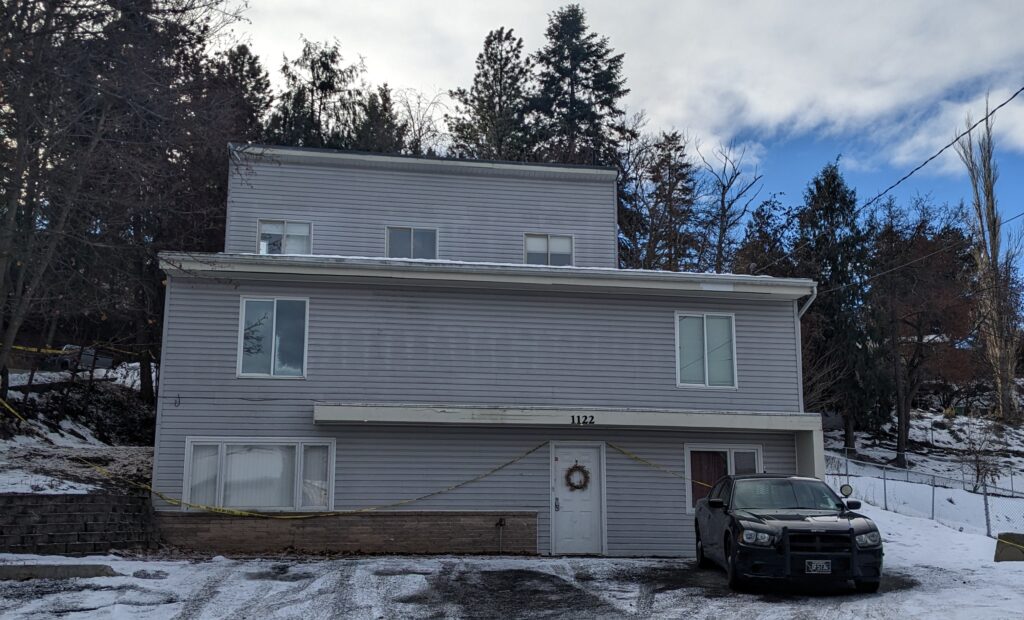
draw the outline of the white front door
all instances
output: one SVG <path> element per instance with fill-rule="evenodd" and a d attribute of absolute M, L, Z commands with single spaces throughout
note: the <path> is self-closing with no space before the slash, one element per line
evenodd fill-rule
<path fill-rule="evenodd" d="M 552 453 L 552 553 L 557 554 L 603 554 L 603 469 L 602 448 L 600 444 L 554 443 Z"/>

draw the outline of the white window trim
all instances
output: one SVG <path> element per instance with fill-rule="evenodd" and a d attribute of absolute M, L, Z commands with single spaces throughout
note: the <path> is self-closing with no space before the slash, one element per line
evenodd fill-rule
<path fill-rule="evenodd" d="M 571 245 L 570 259 L 572 261 L 568 267 L 576 267 L 576 256 L 575 252 L 576 248 L 575 235 L 570 233 L 528 232 L 523 233 L 523 255 L 522 253 L 523 264 L 531 264 L 527 262 L 527 237 L 532 236 L 541 236 L 548 237 L 548 256 L 546 266 L 550 266 L 550 237 L 569 237 Z"/>
<path fill-rule="evenodd" d="M 299 512 L 334 511 L 335 496 L 336 441 L 332 438 L 291 438 L 187 436 L 185 446 L 185 457 L 181 497 L 183 504 L 180 508 L 183 512 L 192 510 L 187 505 L 191 500 L 191 467 L 194 445 L 218 445 L 217 488 L 215 506 L 223 507 L 224 479 L 225 445 L 252 445 L 256 444 L 296 446 L 296 481 L 292 507 L 232 507 L 242 510 L 257 510 L 267 512 Z M 301 507 L 301 501 L 304 460 L 302 450 L 307 445 L 328 446 L 327 481 L 327 507 Z"/>
<path fill-rule="evenodd" d="M 310 301 L 308 297 L 281 296 L 267 296 L 254 295 L 240 297 L 239 310 L 238 340 L 236 354 L 237 359 L 236 368 L 236 378 L 266 378 L 278 380 L 305 380 L 308 371 L 309 321 Z M 277 309 L 275 304 L 279 301 L 303 301 L 305 305 L 303 362 L 302 374 L 297 376 L 290 376 L 273 374 L 274 350 L 271 351 L 271 367 L 269 373 L 242 373 L 243 349 L 243 339 L 245 315 L 245 301 L 273 301 L 275 305 L 274 310 L 274 320 L 271 326 L 271 336 L 276 328 Z"/>
<path fill-rule="evenodd" d="M 256 252 L 258 255 L 271 256 L 275 254 L 264 254 L 260 252 L 261 234 L 261 227 L 264 222 L 281 222 L 284 226 L 284 231 L 282 241 L 282 248 L 284 248 L 286 243 L 287 229 L 287 224 L 305 224 L 309 226 L 309 247 L 310 251 L 308 255 L 313 256 L 313 251 L 314 225 L 312 221 L 279 219 L 269 218 L 257 218 Z M 282 252 L 282 255 L 288 255 Z"/>
<path fill-rule="evenodd" d="M 411 244 L 414 244 L 415 231 L 420 230 L 432 230 L 435 235 L 435 255 L 433 259 L 407 259 L 410 260 L 439 260 L 440 254 L 440 241 L 441 237 L 439 228 L 431 226 L 420 226 L 396 224 L 389 224 L 385 226 L 384 238 L 385 244 L 385 249 L 384 258 L 391 258 L 390 253 L 390 235 L 389 233 L 391 229 L 403 228 L 411 230 Z M 410 254 L 413 254 L 412 249 L 414 248 L 410 247 Z M 396 258 L 395 260 L 408 260 Z"/>
<path fill-rule="evenodd" d="M 727 475 L 734 475 L 734 451 L 754 451 L 756 455 L 756 468 L 758 473 L 764 473 L 763 456 L 763 444 L 697 444 L 684 444 L 684 467 L 686 482 L 686 509 L 688 513 L 694 513 L 694 508 L 692 498 L 692 478 L 691 451 L 712 451 L 727 452 Z"/>
<path fill-rule="evenodd" d="M 739 380 L 736 333 L 736 313 L 710 311 L 706 312 L 684 311 L 675 311 L 674 316 L 674 332 L 675 382 L 677 388 L 707 389 L 714 390 L 739 390 Z M 731 320 L 732 339 L 733 385 L 709 385 L 708 380 L 707 322 L 708 316 L 715 317 L 729 316 Z M 701 317 L 703 321 L 704 354 L 703 358 L 704 364 L 704 383 L 684 383 L 680 381 L 679 350 L 680 345 L 679 322 L 681 317 Z"/>

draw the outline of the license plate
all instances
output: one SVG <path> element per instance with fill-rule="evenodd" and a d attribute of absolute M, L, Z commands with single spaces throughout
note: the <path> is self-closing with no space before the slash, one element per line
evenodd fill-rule
<path fill-rule="evenodd" d="M 805 560 L 805 573 L 810 574 L 831 574 L 831 560 Z"/>

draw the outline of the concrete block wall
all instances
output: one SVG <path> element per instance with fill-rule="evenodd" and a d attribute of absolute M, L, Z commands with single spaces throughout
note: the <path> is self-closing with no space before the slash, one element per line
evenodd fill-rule
<path fill-rule="evenodd" d="M 270 519 L 192 512 L 159 511 L 154 513 L 163 544 L 210 553 L 253 555 L 284 552 L 315 553 L 395 553 L 428 554 L 458 553 L 473 554 L 537 554 L 537 516 L 535 512 L 402 511 L 347 514 L 299 519 Z M 504 519 L 504 528 L 497 527 L 498 519 Z"/>
<path fill-rule="evenodd" d="M 106 552 L 112 549 L 155 547 L 156 539 L 149 496 L 89 493 L 69 495 L 19 494 L 0 494 L 0 552 L 17 553 L 80 555 Z"/>

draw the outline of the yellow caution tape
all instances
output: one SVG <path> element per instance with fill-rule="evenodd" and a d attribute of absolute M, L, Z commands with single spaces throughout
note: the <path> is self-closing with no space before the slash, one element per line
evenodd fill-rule
<path fill-rule="evenodd" d="M 6 410 L 10 412 L 22 422 L 28 425 L 28 421 L 23 417 L 4 399 L 0 398 L 0 404 L 2 404 Z M 31 430 L 35 430 L 30 427 Z"/>
<path fill-rule="evenodd" d="M 1000 543 L 1014 547 L 1024 551 L 1024 545 L 1012 542 L 1001 537 L 997 537 L 997 544 Z"/>
<path fill-rule="evenodd" d="M 690 479 L 676 472 L 641 457 L 627 450 L 609 442 L 605 442 L 608 446 L 628 457 L 638 462 L 688 482 L 692 482 L 707 488 L 711 488 L 712 484 L 705 483 L 697 480 Z"/>
<path fill-rule="evenodd" d="M 69 351 L 39 347 L 32 347 L 16 345 L 13 345 L 12 348 L 18 350 L 30 352 L 53 354 L 62 354 L 69 353 Z"/>
<path fill-rule="evenodd" d="M 60 349 L 54 349 L 42 347 L 33 347 L 18 345 L 13 345 L 12 348 L 18 350 L 30 352 L 62 355 L 64 354 L 75 355 L 79 349 L 66 350 Z M 113 352 L 131 356 L 136 356 L 142 351 L 130 351 L 103 344 L 87 345 L 85 348 L 94 348 L 99 350 L 99 352 Z"/>
<path fill-rule="evenodd" d="M 416 497 L 387 504 L 348 510 L 316 513 L 286 514 L 261 513 L 192 503 L 168 496 L 147 484 L 127 479 L 116 475 L 105 468 L 80 457 L 72 457 L 77 461 L 93 469 L 106 478 L 139 489 L 147 491 L 171 504 L 201 511 L 237 516 L 289 520 L 357 514 L 389 509 L 407 505 L 459 489 L 465 486 L 484 479 L 518 462 L 547 445 L 546 441 L 525 452 L 471 479 Z M 0 403 L 21 421 L 27 424 L 27 420 L 4 400 L 0 398 Z M 27 429 L 36 432 L 30 425 Z M 49 440 L 40 434 L 45 439 Z"/>

